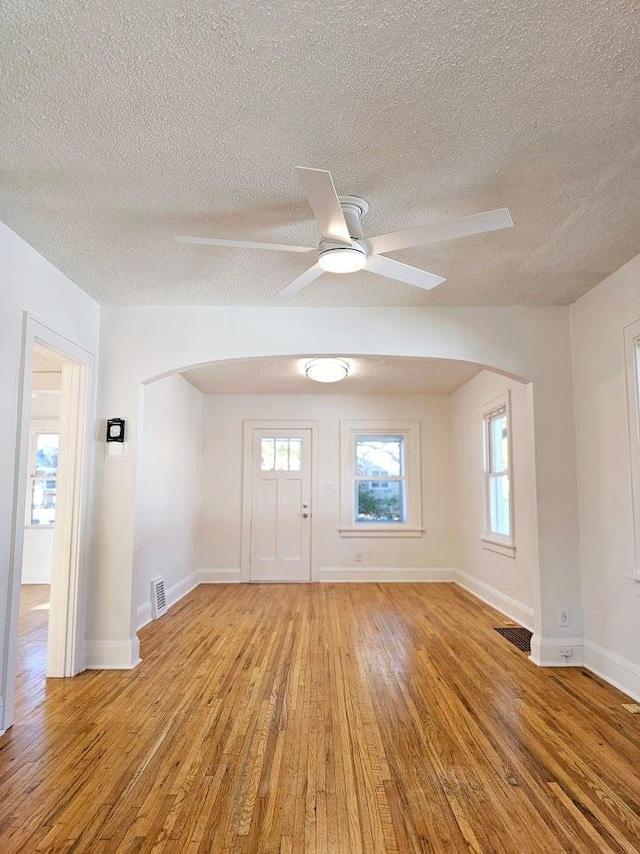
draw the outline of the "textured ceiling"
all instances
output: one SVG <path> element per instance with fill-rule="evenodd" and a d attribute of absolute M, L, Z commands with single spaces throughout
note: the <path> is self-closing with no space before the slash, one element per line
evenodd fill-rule
<path fill-rule="evenodd" d="M 346 357 L 350 367 L 348 379 L 335 383 L 320 383 L 309 380 L 304 373 L 304 364 L 311 356 L 297 358 L 265 358 L 217 362 L 185 372 L 183 376 L 193 385 L 206 394 L 220 393 L 259 394 L 447 394 L 454 391 L 483 369 L 473 364 L 440 359 L 365 357 Z"/>
<path fill-rule="evenodd" d="M 0 218 L 94 297 L 105 303 L 335 306 L 568 304 L 640 251 L 639 17 L 636 0 L 325 0 L 293 0 L 180 3 L 167 0 L 54 0 L 3 0 L 1 25 Z M 293 169 L 296 164 L 331 169 L 339 192 L 364 196 L 372 206 L 363 228 L 371 235 L 508 205 L 515 221 L 514 229 L 396 253 L 391 256 L 447 277 L 447 282 L 429 293 L 364 272 L 342 277 L 326 275 L 287 301 L 274 295 L 309 265 L 303 256 L 179 245 L 171 239 L 175 233 L 316 245 L 319 236 Z"/>

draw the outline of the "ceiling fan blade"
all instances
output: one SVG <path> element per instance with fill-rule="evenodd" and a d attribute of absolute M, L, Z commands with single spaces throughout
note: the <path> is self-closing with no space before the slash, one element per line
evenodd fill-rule
<path fill-rule="evenodd" d="M 176 235 L 174 240 L 185 243 L 209 245 L 237 248 L 257 249 L 277 251 L 296 252 L 304 252 L 317 251 L 316 247 L 308 247 L 284 244 L 279 244 L 252 242 L 213 238 L 207 238 L 183 236 Z"/>
<path fill-rule="evenodd" d="M 401 249 L 454 239 L 465 236 L 507 228 L 514 224 L 508 208 L 503 208 L 438 223 L 431 224 L 369 238 L 367 242 L 372 252 L 379 254 Z"/>
<path fill-rule="evenodd" d="M 302 167 L 296 167 L 297 174 L 306 191 L 310 205 L 320 228 L 323 238 L 327 240 L 351 245 L 352 241 L 346 221 L 341 207 L 330 172 L 318 169 Z"/>
<path fill-rule="evenodd" d="M 315 264 L 278 293 L 278 296 L 290 296 L 298 292 L 319 277 L 325 272 L 320 266 L 319 264 Z"/>
<path fill-rule="evenodd" d="M 430 290 L 445 281 L 446 279 L 426 271 L 396 261 L 382 256 L 370 255 L 367 259 L 365 269 L 383 276 L 426 290 Z"/>

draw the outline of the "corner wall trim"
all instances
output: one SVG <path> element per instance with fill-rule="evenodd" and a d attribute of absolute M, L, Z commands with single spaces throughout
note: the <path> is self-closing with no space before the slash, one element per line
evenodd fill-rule
<path fill-rule="evenodd" d="M 319 582 L 449 582 L 453 580 L 453 571 L 449 568 L 404 568 L 382 567 L 321 567 L 319 571 Z"/>
<path fill-rule="evenodd" d="M 224 583 L 241 583 L 241 568 L 223 569 L 217 569 L 199 569 L 197 572 L 199 583 L 209 584 Z"/>
<path fill-rule="evenodd" d="M 542 667 L 579 667 L 584 666 L 584 641 L 582 637 L 544 637 L 534 634 L 531 640 L 531 654 L 528 658 L 536 665 Z M 569 658 L 562 656 L 560 652 L 561 646 L 572 646 L 572 654 Z"/>
<path fill-rule="evenodd" d="M 85 646 L 86 668 L 97 670 L 108 669 L 121 669 L 126 670 L 135 668 L 140 662 L 140 651 L 138 638 L 134 637 L 127 640 L 115 641 L 86 641 Z"/>
<path fill-rule="evenodd" d="M 479 599 L 493 607 L 531 631 L 533 630 L 534 616 L 533 608 L 515 599 L 486 583 L 456 568 L 452 572 L 455 583 Z"/>
<path fill-rule="evenodd" d="M 640 703 L 640 666 L 629 660 L 615 653 L 610 651 L 591 639 L 585 639 L 584 656 L 585 667 L 601 678 Z"/>

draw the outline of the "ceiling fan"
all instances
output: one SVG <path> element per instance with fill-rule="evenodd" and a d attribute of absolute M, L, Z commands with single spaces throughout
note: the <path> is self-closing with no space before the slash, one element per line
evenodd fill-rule
<path fill-rule="evenodd" d="M 186 243 L 303 253 L 318 253 L 317 262 L 278 293 L 282 295 L 295 294 L 326 272 L 347 273 L 363 269 L 428 291 L 445 281 L 443 277 L 385 257 L 386 252 L 512 227 L 513 222 L 508 209 L 504 208 L 463 217 L 435 224 L 425 225 L 364 239 L 360 220 L 370 210 L 367 202 L 355 196 L 338 196 L 329 171 L 314 168 L 296 167 L 297 174 L 304 187 L 322 236 L 319 248 L 293 245 L 252 242 L 215 238 L 176 236 L 176 240 Z"/>

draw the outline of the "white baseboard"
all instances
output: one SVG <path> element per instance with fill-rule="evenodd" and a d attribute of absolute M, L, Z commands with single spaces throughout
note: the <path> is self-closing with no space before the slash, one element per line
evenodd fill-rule
<path fill-rule="evenodd" d="M 640 702 L 640 666 L 619 655 L 608 650 L 592 640 L 586 638 L 584 649 L 584 664 L 586 668 L 638 702 Z"/>
<path fill-rule="evenodd" d="M 584 641 L 582 637 L 544 638 L 534 633 L 531 639 L 531 649 L 530 660 L 539 667 L 575 667 L 584 665 Z M 572 655 L 568 657 L 562 656 L 560 650 L 562 645 L 572 647 Z"/>
<path fill-rule="evenodd" d="M 199 573 L 196 570 L 189 575 L 167 588 L 166 593 L 167 606 L 169 608 L 175 604 L 181 599 L 195 588 L 200 582 Z"/>
<path fill-rule="evenodd" d="M 452 573 L 452 580 L 464 589 L 529 630 L 533 631 L 534 613 L 533 608 L 505 594 L 488 584 L 456 568 Z"/>
<path fill-rule="evenodd" d="M 224 583 L 241 583 L 241 572 L 240 568 L 233 568 L 231 569 L 199 569 L 197 572 L 199 583 L 209 584 Z"/>
<path fill-rule="evenodd" d="M 449 568 L 402 568 L 380 567 L 321 567 L 319 571 L 319 582 L 449 582 L 453 580 L 453 571 Z"/>
<path fill-rule="evenodd" d="M 116 641 L 86 641 L 85 646 L 85 653 L 86 669 L 124 669 L 132 669 L 141 663 L 139 641 L 136 636 L 128 640 Z"/>
<path fill-rule="evenodd" d="M 170 608 L 201 583 L 198 571 L 194 572 L 164 590 L 168 609 Z M 152 604 L 149 600 L 136 607 L 136 631 L 140 630 L 152 620 Z"/>

